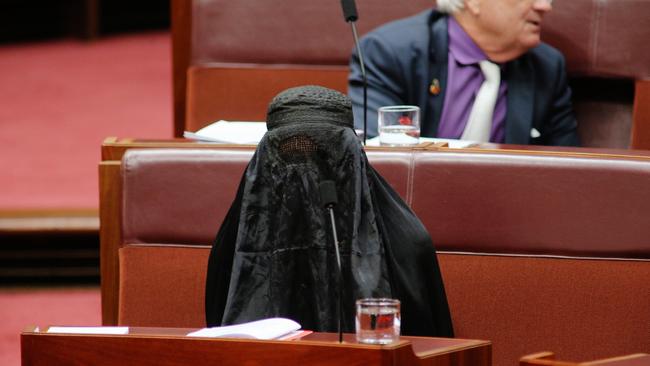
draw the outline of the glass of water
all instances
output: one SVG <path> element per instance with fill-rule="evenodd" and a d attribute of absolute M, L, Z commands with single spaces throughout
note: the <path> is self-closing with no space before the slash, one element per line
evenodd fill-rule
<path fill-rule="evenodd" d="M 378 128 L 380 145 L 385 146 L 412 146 L 419 143 L 420 131 L 420 109 L 418 106 L 406 105 L 398 105 L 394 106 L 386 106 L 378 108 Z"/>
<path fill-rule="evenodd" d="M 400 328 L 400 301 L 395 299 L 383 298 L 364 298 L 356 301 L 356 337 L 358 342 L 372 344 L 388 344 L 399 340 Z"/>

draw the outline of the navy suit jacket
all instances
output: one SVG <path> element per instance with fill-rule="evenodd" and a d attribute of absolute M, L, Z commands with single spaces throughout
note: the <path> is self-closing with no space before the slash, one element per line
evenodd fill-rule
<path fill-rule="evenodd" d="M 448 53 L 447 16 L 432 9 L 410 17 L 395 21 L 382 26 L 364 36 L 359 44 L 363 52 L 368 83 L 368 137 L 377 136 L 377 109 L 382 106 L 406 104 L 421 106 L 421 136 L 436 137 L 444 101 L 447 82 Z M 574 146 L 578 146 L 577 127 L 571 104 L 571 92 L 567 82 L 564 58 L 559 51 L 545 44 L 541 44 L 506 65 L 504 78 L 508 84 L 505 130 L 505 143 Z M 363 129 L 363 97 L 362 78 L 357 53 L 353 52 L 350 63 L 349 94 L 352 99 L 356 128 Z M 441 89 L 438 95 L 430 94 L 429 87 L 434 79 L 438 79 Z M 530 137 L 533 128 L 539 132 L 538 138 Z"/>

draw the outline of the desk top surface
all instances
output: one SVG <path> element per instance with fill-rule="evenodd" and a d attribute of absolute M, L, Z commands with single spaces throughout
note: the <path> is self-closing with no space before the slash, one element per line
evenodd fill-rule
<path fill-rule="evenodd" d="M 129 364 L 144 364 L 166 365 L 189 364 L 194 360 L 205 362 L 217 361 L 224 365 L 238 365 L 248 361 L 252 364 L 281 365 L 292 364 L 301 365 L 306 362 L 315 365 L 355 364 L 382 365 L 408 365 L 491 366 L 491 341 L 444 338 L 414 337 L 401 337 L 400 341 L 387 345 L 370 345 L 357 343 L 353 334 L 345 334 L 343 343 L 338 343 L 338 335 L 334 333 L 312 333 L 302 338 L 293 340 L 253 340 L 247 339 L 186 337 L 187 333 L 196 330 L 188 328 L 165 328 L 129 327 L 129 334 L 109 334 L 47 333 L 48 327 L 30 327 L 21 334 L 21 342 L 23 365 L 63 365 L 72 360 L 98 365 Z"/>

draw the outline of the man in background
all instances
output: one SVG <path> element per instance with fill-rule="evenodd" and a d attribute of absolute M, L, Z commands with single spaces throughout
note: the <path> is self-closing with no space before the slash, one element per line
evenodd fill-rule
<path fill-rule="evenodd" d="M 576 131 L 577 125 L 571 105 L 571 92 L 567 82 L 564 59 L 560 52 L 540 41 L 541 22 L 545 14 L 551 10 L 551 0 L 438 0 L 436 8 L 382 26 L 363 37 L 360 46 L 364 53 L 368 85 L 368 137 L 377 136 L 377 109 L 382 106 L 407 104 L 420 106 L 421 110 L 421 132 L 423 136 L 501 143 L 575 146 L 579 144 Z M 358 56 L 355 51 L 350 61 L 349 92 L 354 104 L 355 127 L 359 129 L 363 127 L 363 85 Z"/>

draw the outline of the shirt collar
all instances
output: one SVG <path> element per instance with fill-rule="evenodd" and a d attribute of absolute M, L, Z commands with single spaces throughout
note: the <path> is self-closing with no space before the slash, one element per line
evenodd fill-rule
<path fill-rule="evenodd" d="M 455 60 L 461 64 L 466 65 L 476 64 L 479 62 L 487 59 L 486 55 L 476 44 L 458 23 L 453 16 L 449 16 L 448 23 L 449 50 Z"/>

